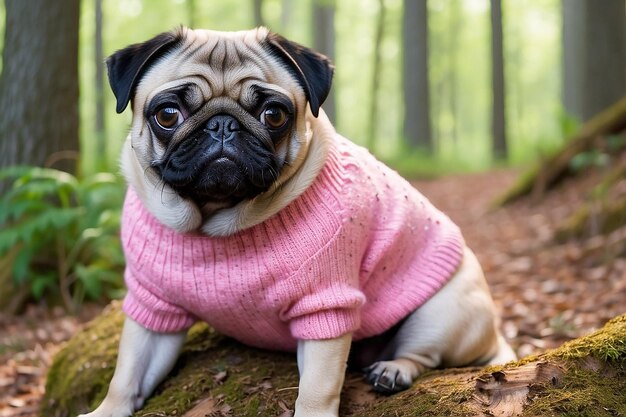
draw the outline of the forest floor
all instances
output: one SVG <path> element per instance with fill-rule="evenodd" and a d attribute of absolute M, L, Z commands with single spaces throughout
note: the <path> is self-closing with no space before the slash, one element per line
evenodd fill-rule
<path fill-rule="evenodd" d="M 520 356 L 537 353 L 600 328 L 607 320 L 624 312 L 623 301 L 626 297 L 626 260 L 612 257 L 605 251 L 602 237 L 556 245 L 552 239 L 554 228 L 581 203 L 588 185 L 595 180 L 590 177 L 568 182 L 536 204 L 521 201 L 502 208 L 493 209 L 491 204 L 494 198 L 514 182 L 518 173 L 509 169 L 479 174 L 451 176 L 427 181 L 416 181 L 415 186 L 437 206 L 444 211 L 463 229 L 466 240 L 481 261 L 502 319 L 501 327 L 505 336 Z M 54 355 L 68 338 L 78 331 L 83 323 L 98 314 L 101 307 L 87 304 L 79 317 L 69 316 L 59 309 L 50 310 L 40 306 L 32 306 L 20 317 L 0 316 L 0 417 L 35 416 L 44 391 L 45 375 Z"/>

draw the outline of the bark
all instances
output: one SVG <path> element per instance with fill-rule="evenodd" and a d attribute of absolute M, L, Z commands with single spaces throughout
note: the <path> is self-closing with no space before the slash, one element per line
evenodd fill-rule
<path fill-rule="evenodd" d="M 451 132 L 452 140 L 456 145 L 459 139 L 458 130 L 458 121 L 459 117 L 458 110 L 458 102 L 457 75 L 459 72 L 457 56 L 458 56 L 458 46 L 463 23 L 462 8 L 461 4 L 459 0 L 452 0 L 450 3 L 450 11 L 449 32 L 447 35 L 449 38 L 448 53 L 449 64 L 447 74 L 447 82 L 449 86 L 448 93 L 448 97 L 451 115 Z"/>
<path fill-rule="evenodd" d="M 293 0 L 282 0 L 281 5 L 282 5 L 281 10 L 280 20 L 281 24 L 281 31 L 286 34 L 288 33 L 292 25 L 292 20 L 294 4 Z"/>
<path fill-rule="evenodd" d="M 196 1 L 194 0 L 186 0 L 187 9 L 188 17 L 188 24 L 190 28 L 196 28 L 196 12 L 197 14 Z"/>
<path fill-rule="evenodd" d="M 254 23 L 255 27 L 264 26 L 264 22 L 262 10 L 263 8 L 263 0 L 253 0 L 253 7 Z"/>
<path fill-rule="evenodd" d="M 468 416 L 499 416 L 594 415 L 625 415 L 626 409 L 623 393 L 626 388 L 626 315 L 611 320 L 602 330 L 591 335 L 568 342 L 560 348 L 501 367 L 454 369 L 430 372 L 422 377 L 408 390 L 390 397 L 374 394 L 358 373 L 348 373 L 342 396 L 341 415 L 369 417 L 390 416 Z M 249 348 L 221 335 L 204 325 L 196 325 L 191 331 L 176 367 L 136 416 L 171 416 L 286 415 L 293 407 L 297 392 L 297 369 L 295 355 L 270 352 Z M 123 318 L 117 301 L 101 316 L 76 335 L 56 357 L 49 373 L 41 415 L 48 417 L 72 416 L 96 406 L 104 396 L 115 365 L 116 351 Z"/>
<path fill-rule="evenodd" d="M 370 102 L 368 115 L 367 140 L 367 148 L 374 152 L 376 143 L 378 119 L 378 95 L 380 88 L 380 84 L 382 57 L 382 42 L 384 34 L 384 26 L 386 10 L 384 0 L 379 0 L 379 11 L 376 23 L 374 44 L 371 86 L 370 90 L 372 95 Z"/>
<path fill-rule="evenodd" d="M 95 130 L 95 134 L 97 142 L 96 151 L 98 156 L 97 160 L 101 165 L 101 169 L 105 168 L 107 152 L 105 125 L 105 94 L 104 63 L 103 40 L 102 36 L 103 22 L 102 0 L 95 0 L 95 36 L 94 40 L 95 44 L 95 95 L 96 107 Z"/>
<path fill-rule="evenodd" d="M 607 0 L 600 2 L 593 0 L 568 0 L 562 2 L 563 23 L 563 103 L 566 111 L 581 121 L 586 121 L 605 108 L 620 99 L 626 89 L 626 19 L 626 6 L 624 0 Z"/>
<path fill-rule="evenodd" d="M 2 129 L 0 144 L 0 167 L 18 164 L 39 165 L 50 165 L 70 172 L 75 170 L 77 154 L 79 148 L 78 131 L 78 44 L 79 0 L 50 1 L 46 0 L 6 0 L 6 27 L 3 57 L 3 71 L 0 80 L 0 125 Z"/>
<path fill-rule="evenodd" d="M 508 153 L 506 136 L 505 111 L 505 90 L 504 69 L 503 46 L 502 11 L 502 7 L 501 0 L 491 0 L 491 22 L 492 34 L 491 38 L 492 42 L 492 148 L 493 154 L 496 159 L 506 159 Z"/>
<path fill-rule="evenodd" d="M 313 43 L 315 49 L 328 57 L 334 62 L 335 58 L 335 37 L 334 18 L 336 5 L 334 0 L 313 0 Z M 335 89 L 333 85 L 323 105 L 324 110 L 328 116 L 331 122 L 336 123 L 336 108 Z"/>
<path fill-rule="evenodd" d="M 528 195 L 536 201 L 540 198 L 551 188 L 571 174 L 570 163 L 573 157 L 583 152 L 589 151 L 595 148 L 598 138 L 608 135 L 615 134 L 626 130 L 626 96 L 585 123 L 576 135 L 566 140 L 566 145 L 562 150 L 551 157 L 541 162 L 535 167 L 522 176 L 518 182 L 497 199 L 495 205 L 503 205 Z"/>
<path fill-rule="evenodd" d="M 429 82 L 428 71 L 428 15 L 427 0 L 405 0 L 403 18 L 403 51 L 404 55 L 403 66 L 404 116 L 404 135 L 408 145 L 413 148 L 420 148 L 429 152 L 433 150 L 431 131 Z"/>

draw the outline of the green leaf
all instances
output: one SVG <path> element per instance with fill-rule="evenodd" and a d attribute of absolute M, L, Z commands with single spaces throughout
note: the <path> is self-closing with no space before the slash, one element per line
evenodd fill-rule
<path fill-rule="evenodd" d="M 13 274 L 13 278 L 16 283 L 23 283 L 27 281 L 31 272 L 30 266 L 34 256 L 36 252 L 30 247 L 23 247 L 17 254 L 14 260 L 12 270 Z"/>
<path fill-rule="evenodd" d="M 28 245 L 38 234 L 43 233 L 49 236 L 57 236 L 60 232 L 65 236 L 67 227 L 78 220 L 83 213 L 82 208 L 52 208 L 43 212 L 32 218 L 23 221 L 6 229 L 0 230 L 0 256 L 4 254 L 16 244 L 21 241 Z"/>
<path fill-rule="evenodd" d="M 56 287 L 57 281 L 55 275 L 51 273 L 45 274 L 39 274 L 33 275 L 31 286 L 31 292 L 35 298 L 39 300 L 43 297 L 47 290 L 52 290 Z"/>
<path fill-rule="evenodd" d="M 102 272 L 100 268 L 94 267 L 85 267 L 80 264 L 76 266 L 76 275 L 83 287 L 87 296 L 92 299 L 97 299 L 101 296 L 102 292 L 102 284 L 99 276 Z"/>
<path fill-rule="evenodd" d="M 58 196 L 63 193 L 62 189 L 63 185 L 50 180 L 39 180 L 37 181 L 28 181 L 17 183 L 3 196 L 3 201 L 15 201 L 33 199 L 38 199 L 49 198 L 52 196 Z"/>
<path fill-rule="evenodd" d="M 87 178 L 83 183 L 81 189 L 88 191 L 93 191 L 93 190 L 104 186 L 108 187 L 113 186 L 117 188 L 124 188 L 123 181 L 119 177 L 111 173 L 107 173 L 101 172 Z"/>
<path fill-rule="evenodd" d="M 18 178 L 26 176 L 30 176 L 35 167 L 30 166 L 18 165 L 15 165 L 0 169 L 0 180 L 5 180 Z"/>
<path fill-rule="evenodd" d="M 13 248 L 19 243 L 20 239 L 20 235 L 15 228 L 8 228 L 0 231 L 0 256 L 4 256 L 7 252 Z"/>
<path fill-rule="evenodd" d="M 11 221 L 19 220 L 22 216 L 36 214 L 50 207 L 45 201 L 39 200 L 21 200 L 13 202 L 4 201 L 0 201 L 0 225 L 4 224 Z"/>

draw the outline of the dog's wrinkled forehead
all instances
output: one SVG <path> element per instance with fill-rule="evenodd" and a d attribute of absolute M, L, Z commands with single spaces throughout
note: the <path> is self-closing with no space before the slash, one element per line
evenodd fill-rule
<path fill-rule="evenodd" d="M 169 52 L 166 59 L 161 59 L 148 69 L 137 87 L 136 98 L 145 108 L 149 100 L 159 92 L 183 85 L 194 85 L 188 91 L 187 100 L 197 100 L 205 102 L 217 97 L 228 97 L 236 101 L 246 102 L 252 99 L 248 97 L 253 92 L 252 85 L 276 90 L 290 98 L 296 104 L 294 93 L 301 91 L 298 83 L 290 77 L 286 70 L 273 56 L 265 54 L 261 45 L 267 34 L 265 30 L 232 33 L 227 36 L 216 32 L 196 30 L 186 30 L 179 46 Z"/>
<path fill-rule="evenodd" d="M 286 39 L 263 28 L 239 32 L 221 32 L 181 28 L 175 31 L 163 33 L 143 43 L 132 45 L 113 54 L 107 61 L 110 83 L 117 100 L 118 113 L 124 110 L 130 100 L 142 107 L 158 92 L 186 84 L 192 84 L 198 87 L 192 90 L 197 96 L 188 99 L 206 101 L 216 97 L 226 96 L 238 101 L 246 100 L 246 94 L 251 94 L 251 85 L 274 90 L 287 96 L 299 106 L 308 100 L 313 114 L 317 116 L 319 108 L 330 90 L 333 68 L 328 59 L 322 55 Z"/>

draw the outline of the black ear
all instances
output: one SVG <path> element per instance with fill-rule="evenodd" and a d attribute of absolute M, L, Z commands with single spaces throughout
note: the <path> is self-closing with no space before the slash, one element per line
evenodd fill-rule
<path fill-rule="evenodd" d="M 132 97 L 136 86 L 140 80 L 142 75 L 151 63 L 169 51 L 179 43 L 182 39 L 181 31 L 177 32 L 165 32 L 143 43 L 134 44 L 116 52 L 106 60 L 110 85 L 117 100 L 116 110 L 119 114 L 124 111 Z"/>
<path fill-rule="evenodd" d="M 331 87 L 334 68 L 329 59 L 325 56 L 299 44 L 288 40 L 277 34 L 270 32 L 267 36 L 265 45 L 271 53 L 282 61 L 297 80 L 304 90 L 312 112 L 315 117 L 318 117 L 320 107 L 327 97 Z"/>

